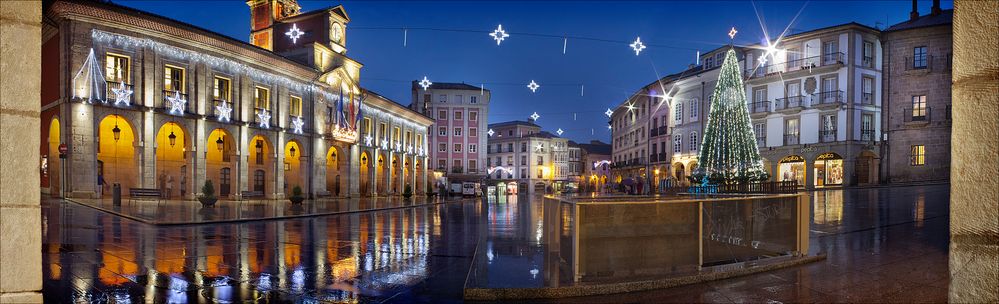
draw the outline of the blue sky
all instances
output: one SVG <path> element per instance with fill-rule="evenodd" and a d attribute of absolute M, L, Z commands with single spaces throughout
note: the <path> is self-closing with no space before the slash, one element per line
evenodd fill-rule
<path fill-rule="evenodd" d="M 680 71 L 693 62 L 697 50 L 706 51 L 728 43 L 727 31 L 733 26 L 738 29 L 737 44 L 762 42 L 763 33 L 752 1 L 634 1 L 532 2 L 466 1 L 404 2 L 382 1 L 300 1 L 304 11 L 342 4 L 353 21 L 347 26 L 347 55 L 362 63 L 361 85 L 403 104 L 410 104 L 410 81 L 427 76 L 431 81 L 482 84 L 492 92 L 489 123 L 522 119 L 536 111 L 541 117 L 537 122 L 547 130 L 564 129 L 566 137 L 583 143 L 596 138 L 607 142 L 609 138 L 604 111 L 618 104 L 634 91 L 664 75 Z M 774 38 L 801 11 L 791 28 L 796 32 L 851 22 L 883 27 L 907 20 L 912 1 L 756 1 L 754 5 Z M 193 24 L 244 41 L 249 39 L 249 10 L 244 1 L 118 1 L 114 2 Z M 403 47 L 403 28 L 422 28 L 491 31 L 499 24 L 512 35 L 499 46 L 486 33 L 425 30 L 408 30 L 407 44 Z M 586 37 L 619 42 L 568 39 L 564 55 L 563 39 L 520 35 L 516 33 Z M 637 57 L 628 44 L 637 37 L 650 46 Z M 921 14 L 929 12 L 931 1 L 918 1 Z M 542 86 L 533 94 L 526 86 L 532 79 Z M 943 9 L 953 8 L 952 1 L 942 1 Z"/>

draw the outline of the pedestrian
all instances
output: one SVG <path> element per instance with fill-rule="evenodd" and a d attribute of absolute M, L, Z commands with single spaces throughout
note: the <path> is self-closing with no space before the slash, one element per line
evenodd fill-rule
<path fill-rule="evenodd" d="M 105 193 L 106 182 L 104 178 L 102 173 L 99 173 L 97 177 L 98 191 L 99 198 L 103 198 L 103 194 Z"/>
<path fill-rule="evenodd" d="M 171 174 L 167 176 L 166 187 L 166 199 L 168 199 L 168 200 L 172 198 L 172 194 L 173 184 L 174 182 Z"/>

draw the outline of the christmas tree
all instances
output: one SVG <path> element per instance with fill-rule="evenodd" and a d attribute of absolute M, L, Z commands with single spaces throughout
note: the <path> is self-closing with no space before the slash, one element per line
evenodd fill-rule
<path fill-rule="evenodd" d="M 747 105 L 747 100 L 735 51 L 730 49 L 727 53 L 719 75 L 719 79 L 712 96 L 707 124 L 704 133 L 699 156 L 700 167 L 695 170 L 692 177 L 698 181 L 716 183 L 735 183 L 766 180 L 768 176 L 764 171 Z"/>

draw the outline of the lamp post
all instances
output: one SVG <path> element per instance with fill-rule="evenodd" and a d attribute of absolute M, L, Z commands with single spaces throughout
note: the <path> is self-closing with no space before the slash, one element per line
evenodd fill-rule
<path fill-rule="evenodd" d="M 220 135 L 218 139 L 215 141 L 217 145 L 217 148 L 220 152 L 223 151 L 224 147 L 224 140 L 222 139 L 222 135 Z"/>
<path fill-rule="evenodd" d="M 296 153 L 296 150 L 294 146 L 290 147 L 290 155 L 291 157 L 295 157 Z"/>
<path fill-rule="evenodd" d="M 113 138 L 116 142 L 120 140 L 121 130 L 117 124 L 117 122 L 112 130 L 113 134 Z"/>
<path fill-rule="evenodd" d="M 170 131 L 172 132 L 168 135 L 169 143 L 171 147 L 175 146 L 177 136 L 175 135 L 173 131 Z"/>

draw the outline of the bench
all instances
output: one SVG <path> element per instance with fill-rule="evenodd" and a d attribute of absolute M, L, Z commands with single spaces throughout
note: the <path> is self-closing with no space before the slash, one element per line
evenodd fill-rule
<path fill-rule="evenodd" d="M 241 194 L 242 199 L 253 198 L 261 198 L 264 196 L 262 191 L 242 191 Z"/>
<path fill-rule="evenodd" d="M 151 188 L 129 188 L 129 196 L 132 198 L 147 198 L 158 199 L 163 195 L 159 189 Z"/>

